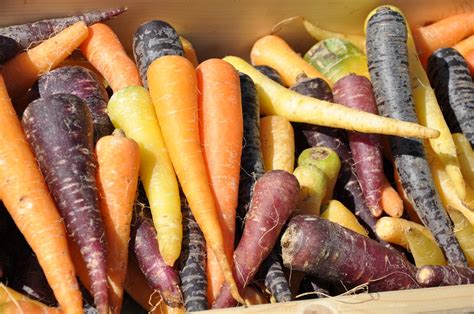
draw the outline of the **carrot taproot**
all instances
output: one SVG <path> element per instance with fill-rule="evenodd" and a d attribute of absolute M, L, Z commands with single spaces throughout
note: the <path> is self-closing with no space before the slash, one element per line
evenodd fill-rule
<path fill-rule="evenodd" d="M 416 279 L 422 287 L 429 287 L 444 286 L 459 285 L 470 284 L 474 283 L 474 268 L 468 267 L 460 267 L 451 265 L 441 266 L 435 266 L 427 265 L 419 268 L 416 275 Z"/>
<path fill-rule="evenodd" d="M 138 70 L 136 65 L 128 56 L 125 50 L 116 35 L 110 27 L 100 22 L 89 27 L 89 34 L 86 40 L 81 44 L 80 48 L 82 53 L 89 61 L 103 76 L 107 81 L 112 90 L 116 92 L 128 86 L 141 86 L 142 84 Z"/>
<path fill-rule="evenodd" d="M 348 108 L 342 105 L 316 99 L 301 95 L 284 87 L 268 78 L 242 59 L 234 56 L 228 56 L 223 59 L 230 63 L 240 71 L 245 73 L 250 76 L 256 85 L 259 97 L 261 112 L 264 115 L 280 115 L 286 117 L 289 121 L 296 122 L 301 122 L 346 129 L 367 133 L 375 133 L 401 136 L 425 138 L 436 138 L 440 133 L 436 130 L 424 127 L 413 122 L 407 122 L 379 116 L 361 111 Z"/>
<path fill-rule="evenodd" d="M 199 134 L 198 114 L 197 113 L 198 103 L 196 71 L 190 62 L 185 57 L 168 55 L 155 60 L 150 66 L 147 74 L 151 96 L 169 155 L 184 193 L 189 203 L 191 209 L 205 237 L 207 243 L 214 252 L 224 275 L 225 281 L 230 287 L 234 298 L 239 302 L 243 302 L 232 274 L 230 262 L 225 255 L 223 234 L 220 226 L 215 203 L 209 184 L 209 179 L 204 161 Z"/>
<path fill-rule="evenodd" d="M 416 43 L 416 47 L 422 64 L 426 67 L 429 56 L 437 49 L 445 47 L 451 47 L 466 37 L 474 33 L 474 13 L 472 12 L 460 13 L 462 14 L 453 15 L 426 26 L 418 27 L 413 30 L 413 35 Z"/>
<path fill-rule="evenodd" d="M 365 41 L 365 37 L 361 35 L 357 35 L 340 33 L 331 31 L 321 28 L 307 20 L 308 19 L 303 18 L 303 24 L 307 32 L 314 38 L 318 41 L 321 41 L 332 38 L 348 40 L 359 49 L 364 52 L 366 48 Z"/>
<path fill-rule="evenodd" d="M 278 71 L 271 67 L 266 65 L 258 65 L 254 67 L 269 78 L 278 83 L 283 86 L 283 82 L 279 73 L 278 72 Z"/>
<path fill-rule="evenodd" d="M 474 77 L 474 50 L 469 52 L 468 52 L 464 55 L 463 56 L 468 67 L 469 71 L 472 77 L 473 75 Z"/>
<path fill-rule="evenodd" d="M 358 222 L 356 217 L 342 203 L 336 200 L 330 200 L 322 209 L 320 217 L 339 224 L 344 227 L 352 230 L 364 236 L 368 236 L 368 234 L 364 227 Z"/>
<path fill-rule="evenodd" d="M 224 249 L 232 268 L 232 259 L 234 248 L 236 210 L 238 202 L 238 192 L 243 133 L 243 121 L 239 75 L 231 65 L 220 59 L 207 59 L 196 68 L 198 92 L 199 133 L 202 149 L 202 153 L 208 176 L 211 190 L 214 199 L 221 230 L 224 238 Z M 212 248 L 208 247 L 207 252 L 208 300 L 212 305 L 224 281 L 224 277 Z"/>
<path fill-rule="evenodd" d="M 148 89 L 147 75 L 147 71 L 151 63 L 155 60 L 166 55 L 175 55 L 184 56 L 182 44 L 176 31 L 169 23 L 161 20 L 152 20 L 140 25 L 135 32 L 133 39 L 133 53 L 144 87 Z"/>
<path fill-rule="evenodd" d="M 469 267 L 474 267 L 474 241 L 471 240 L 474 238 L 474 224 L 468 221 L 466 217 L 459 211 L 455 209 L 448 207 L 447 211 L 454 225 L 454 231 L 462 249 L 467 259 Z"/>
<path fill-rule="evenodd" d="M 19 52 L 23 49 L 22 48 L 16 41 L 11 38 L 6 36 L 0 35 L 0 64 L 2 64 L 12 58 Z"/>
<path fill-rule="evenodd" d="M 264 166 L 266 171 L 276 170 L 278 169 L 293 172 L 295 160 L 295 145 L 294 132 L 290 122 L 285 117 L 269 115 L 260 119 L 260 129 L 261 147 L 263 156 Z"/>
<path fill-rule="evenodd" d="M 276 302 L 287 302 L 292 300 L 292 296 L 289 285 L 288 280 L 285 275 L 281 259 L 281 251 L 276 249 L 280 247 L 277 244 L 265 261 L 262 264 L 259 270 L 259 278 L 263 277 L 264 279 L 265 288 L 271 293 L 272 299 L 275 299 Z"/>
<path fill-rule="evenodd" d="M 49 307 L 45 305 L 31 302 L 22 300 L 20 301 L 11 301 L 4 303 L 0 303 L 0 313 L 5 314 L 15 314 L 19 313 L 38 314 L 59 314 L 63 313 L 59 308 Z"/>
<path fill-rule="evenodd" d="M 196 68 L 199 64 L 196 52 L 192 44 L 189 40 L 182 36 L 179 36 L 183 49 L 184 53 L 184 55 Z"/>
<path fill-rule="evenodd" d="M 0 283 L 0 304 L 3 304 L 9 302 L 15 303 L 18 302 L 24 302 L 37 305 L 39 307 L 47 308 L 48 307 L 44 304 L 40 302 L 30 298 L 27 296 L 7 286 L 2 283 Z M 5 313 L 1 311 L 1 309 L 0 308 L 0 313 Z M 59 308 L 57 311 L 59 312 Z"/>
<path fill-rule="evenodd" d="M 397 192 L 392 186 L 386 177 L 387 176 L 383 176 L 383 181 L 381 193 L 381 206 L 384 212 L 388 215 L 392 217 L 396 217 L 397 218 L 402 216 L 404 209 L 403 205 L 403 201 Z"/>
<path fill-rule="evenodd" d="M 325 78 L 322 74 L 308 63 L 294 51 L 292 49 L 283 39 L 275 35 L 268 35 L 261 38 L 255 42 L 251 50 L 251 61 L 253 65 L 266 65 L 275 69 L 281 76 L 283 83 L 287 86 L 291 86 L 295 84 L 299 78 L 305 77 L 316 78 L 314 77 Z"/>
<path fill-rule="evenodd" d="M 35 253 L 56 298 L 65 313 L 82 313 L 82 298 L 79 290 L 67 244 L 65 227 L 46 185 L 32 151 L 27 141 L 9 98 L 2 76 L 0 74 L 0 127 L 1 131 L 0 142 L 0 197 L 16 224 Z"/>
<path fill-rule="evenodd" d="M 32 87 L 40 75 L 54 68 L 62 61 L 68 57 L 88 36 L 88 29 L 85 23 L 81 21 L 76 23 L 69 27 L 35 47 L 14 57 L 4 64 L 2 70 L 2 74 L 8 91 L 11 98 L 15 99 L 23 95 L 28 89 Z"/>
<path fill-rule="evenodd" d="M 101 138 L 96 145 L 96 155 L 98 167 L 97 172 L 97 179 L 100 199 L 99 204 L 104 225 L 107 244 L 107 270 L 108 276 L 110 308 L 113 313 L 120 313 L 123 296 L 123 283 L 125 276 L 128 254 L 128 242 L 130 238 L 130 226 L 132 214 L 132 210 L 137 188 L 140 157 L 139 148 L 136 142 L 126 137 L 122 130 L 116 130 L 112 135 Z"/>
<path fill-rule="evenodd" d="M 472 51 L 474 51 L 474 35 L 472 35 L 460 41 L 451 47 L 454 49 L 458 51 L 463 57 Z"/>
<path fill-rule="evenodd" d="M 294 169 L 293 174 L 297 179 L 300 185 L 299 196 L 297 205 L 295 209 L 295 214 L 306 214 L 319 215 L 322 201 L 325 196 L 329 181 L 323 170 L 322 170 L 316 166 L 309 164 L 304 165 L 299 165 Z"/>
<path fill-rule="evenodd" d="M 457 51 L 452 48 L 442 48 L 435 51 L 430 57 L 428 61 L 428 73 L 430 82 L 433 87 L 444 117 L 449 128 L 452 133 L 463 133 L 468 139 L 471 145 L 474 145 L 474 84 L 464 59 Z"/>
<path fill-rule="evenodd" d="M 472 147 L 470 143 L 464 134 L 460 133 L 454 133 L 452 135 L 454 142 L 456 146 L 457 153 L 461 168 L 462 173 L 467 185 L 467 189 L 468 191 L 470 186 L 470 188 L 474 188 L 474 153 Z"/>
<path fill-rule="evenodd" d="M 405 19 L 397 8 L 386 6 L 381 6 L 371 11 L 366 19 L 367 54 L 369 70 L 374 88 L 374 92 L 379 111 L 382 115 L 417 123 L 417 116 L 413 100 L 409 74 L 407 39 L 409 35 Z M 434 188 L 433 179 L 421 140 L 397 137 L 390 138 L 396 168 L 409 199 L 424 225 L 428 227 L 436 239 L 450 263 L 458 265 L 465 265 L 466 259 L 454 235 L 451 222 L 448 217 Z"/>
<path fill-rule="evenodd" d="M 65 221 L 66 227 L 73 239 L 77 243 L 85 262 L 91 279 L 95 305 L 100 313 L 108 312 L 108 295 L 106 261 L 106 242 L 104 228 L 99 207 L 99 196 L 96 181 L 96 162 L 94 154 L 92 116 L 85 102 L 77 96 L 70 94 L 57 94 L 38 99 L 29 104 L 23 115 L 22 124 L 28 142 L 32 148 L 49 189 Z"/>
<path fill-rule="evenodd" d="M 431 236 L 429 237 L 419 230 L 415 228 L 409 228 L 405 231 L 408 244 L 408 248 L 414 259 L 416 267 L 421 267 L 427 265 L 446 265 L 447 263 L 442 251 L 434 240 Z"/>
<path fill-rule="evenodd" d="M 424 226 L 420 224 L 402 218 L 386 217 L 382 217 L 376 222 L 375 230 L 378 236 L 385 241 L 398 245 L 406 249 L 409 247 L 408 242 L 406 235 L 408 229 L 416 229 L 434 241 L 433 237 L 429 230 Z"/>

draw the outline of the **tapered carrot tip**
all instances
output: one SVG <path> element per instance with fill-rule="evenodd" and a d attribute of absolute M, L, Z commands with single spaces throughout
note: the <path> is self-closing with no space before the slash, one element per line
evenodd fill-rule
<path fill-rule="evenodd" d="M 246 304 L 244 300 L 240 294 L 237 286 L 233 276 L 229 264 L 226 259 L 226 256 L 222 247 L 219 248 L 213 248 L 215 255 L 219 260 L 218 262 L 219 262 L 223 275 L 224 273 L 225 282 L 229 285 L 232 296 L 238 303 L 242 304 Z"/>

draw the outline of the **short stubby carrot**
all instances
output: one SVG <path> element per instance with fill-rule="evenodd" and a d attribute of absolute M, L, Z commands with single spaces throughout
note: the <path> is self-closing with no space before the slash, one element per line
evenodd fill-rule
<path fill-rule="evenodd" d="M 31 149 L 27 142 L 20 123 L 9 99 L 3 80 L 0 74 L 0 197 L 16 224 L 35 253 L 57 300 L 65 313 L 82 313 L 82 298 L 75 275 L 74 269 L 68 249 L 64 224 L 45 183 Z"/>
<path fill-rule="evenodd" d="M 141 86 L 142 84 L 138 70 L 134 62 L 128 56 L 125 50 L 116 35 L 110 27 L 100 22 L 89 27 L 89 35 L 80 48 L 82 53 L 89 61 L 104 77 L 114 92 L 116 92 L 128 86 Z"/>
<path fill-rule="evenodd" d="M 231 288 L 233 297 L 239 302 L 243 302 L 232 274 L 230 263 L 225 254 L 223 234 L 220 226 L 215 203 L 209 184 L 209 180 L 202 152 L 199 134 L 197 82 L 196 72 L 191 62 L 180 56 L 164 56 L 151 63 L 147 74 L 151 96 L 169 155 L 185 195 L 192 211 L 205 237 L 207 244 L 211 247 L 215 254 L 225 278 Z"/>
<path fill-rule="evenodd" d="M 198 101 L 199 127 L 203 156 L 209 178 L 210 187 L 213 195 L 224 239 L 224 248 L 228 260 L 232 262 L 234 247 L 234 241 L 240 170 L 240 162 L 242 151 L 243 129 L 243 119 L 239 76 L 236 70 L 228 63 L 220 59 L 210 59 L 200 64 L 196 69 L 199 94 Z M 219 264 L 212 249 L 208 248 L 207 270 L 209 303 L 212 304 L 224 280 Z"/>

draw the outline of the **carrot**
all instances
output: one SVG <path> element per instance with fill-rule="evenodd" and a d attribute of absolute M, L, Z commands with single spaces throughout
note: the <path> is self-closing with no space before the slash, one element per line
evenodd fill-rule
<path fill-rule="evenodd" d="M 456 146 L 458 158 L 460 163 L 462 173 L 466 183 L 467 183 L 467 189 L 468 191 L 470 186 L 470 188 L 474 188 L 474 153 L 471 145 L 465 135 L 461 133 L 454 133 L 452 135 L 454 142 Z"/>
<path fill-rule="evenodd" d="M 299 78 L 303 78 L 308 77 L 313 78 L 317 77 L 324 78 L 323 75 L 292 50 L 290 46 L 280 37 L 273 35 L 268 35 L 257 40 L 254 44 L 251 51 L 251 61 L 253 65 L 266 65 L 275 69 L 281 76 L 283 83 L 287 86 L 291 86 L 295 84 Z"/>
<path fill-rule="evenodd" d="M 469 267 L 474 267 L 474 241 L 471 240 L 474 238 L 474 224 L 468 221 L 466 217 L 459 211 L 448 207 L 447 210 L 450 217 L 454 224 L 454 231 L 462 249 L 467 259 Z"/>
<path fill-rule="evenodd" d="M 467 38 L 460 41 L 456 44 L 451 47 L 453 48 L 459 52 L 463 57 L 472 51 L 474 51 L 474 35 L 472 35 Z"/>
<path fill-rule="evenodd" d="M 260 133 L 261 143 L 264 165 L 266 171 L 276 170 L 278 169 L 293 172 L 295 160 L 295 145 L 294 132 L 290 122 L 286 118 L 279 116 L 268 116 L 260 119 Z"/>
<path fill-rule="evenodd" d="M 0 64 L 2 64 L 12 58 L 19 52 L 22 50 L 22 47 L 14 40 L 9 37 L 4 36 L 0 34 Z"/>
<path fill-rule="evenodd" d="M 179 36 L 183 49 L 184 53 L 184 56 L 192 63 L 194 67 L 197 67 L 199 64 L 196 52 L 190 41 L 188 41 L 185 37 L 181 36 Z"/>
<path fill-rule="evenodd" d="M 20 97 L 30 88 L 31 88 L 40 75 L 56 67 L 59 63 L 65 59 L 87 38 L 88 32 L 86 24 L 82 21 L 76 23 L 57 34 L 36 47 L 20 54 L 7 62 L 3 65 L 2 74 L 10 96 L 14 99 Z"/>
<path fill-rule="evenodd" d="M 384 175 L 383 178 L 383 183 L 381 193 L 381 200 L 380 200 L 382 208 L 386 214 L 392 217 L 396 217 L 397 218 L 403 216 L 403 201 L 397 192 L 388 181 Z"/>
<path fill-rule="evenodd" d="M 29 304 L 34 304 L 38 306 L 46 309 L 47 307 L 46 305 L 38 301 L 31 299 L 25 295 L 21 293 L 20 293 L 13 289 L 4 285 L 3 283 L 0 283 L 0 305 L 4 305 L 2 304 L 9 302 L 13 303 L 20 302 L 25 302 Z M 0 313 L 5 313 L 1 311 L 1 309 L 0 308 Z M 57 312 L 61 311 L 58 308 Z"/>
<path fill-rule="evenodd" d="M 415 28 L 413 33 L 416 44 L 416 47 L 422 63 L 426 68 L 428 57 L 437 49 L 445 47 L 451 47 L 466 37 L 474 33 L 474 12 L 469 12 L 450 16 L 431 24 L 423 27 Z"/>
<path fill-rule="evenodd" d="M 427 265 L 446 265 L 447 263 L 442 251 L 431 236 L 429 237 L 424 234 L 419 230 L 415 228 L 409 228 L 405 231 L 408 244 L 408 248 L 414 259 L 416 267 L 421 267 Z"/>
<path fill-rule="evenodd" d="M 408 34 L 406 23 L 402 13 L 392 7 L 384 6 L 375 9 L 369 14 L 366 20 L 367 54 L 369 69 L 379 112 L 383 115 L 416 123 L 417 119 L 414 107 L 409 75 L 407 42 Z M 429 228 L 451 264 L 465 265 L 466 261 L 461 249 L 454 235 L 451 223 L 434 188 L 432 175 L 424 153 L 423 144 L 420 140 L 397 137 L 390 138 L 396 168 L 401 180 L 402 185 L 424 225 Z"/>
<path fill-rule="evenodd" d="M 128 250 L 128 242 L 130 238 L 130 227 L 133 205 L 137 188 L 140 157 L 139 148 L 136 142 L 125 137 L 123 131 L 117 129 L 112 136 L 101 137 L 96 146 L 96 155 L 98 165 L 97 176 L 98 187 L 100 195 L 99 203 L 104 224 L 107 243 L 107 266 L 110 306 L 113 313 L 120 313 L 123 294 L 123 283 L 127 266 Z"/>
<path fill-rule="evenodd" d="M 368 236 L 368 234 L 364 227 L 358 222 L 356 217 L 340 202 L 336 200 L 330 200 L 322 209 L 321 218 L 323 218 L 336 223 L 348 229 L 350 229 L 364 236 Z"/>
<path fill-rule="evenodd" d="M 258 65 L 254 67 L 261 72 L 263 74 L 274 81 L 280 84 L 280 85 L 284 85 L 283 84 L 280 74 L 273 68 L 269 66 L 265 65 Z"/>
<path fill-rule="evenodd" d="M 128 86 L 141 86 L 141 79 L 137 68 L 135 64 L 128 56 L 118 38 L 110 27 L 100 22 L 89 27 L 89 35 L 80 48 L 82 53 L 89 61 L 104 77 L 114 92 L 116 92 Z"/>
<path fill-rule="evenodd" d="M 230 63 L 240 71 L 245 73 L 250 76 L 256 85 L 259 96 L 261 113 L 265 115 L 281 115 L 293 122 L 301 122 L 346 129 L 367 133 L 376 133 L 401 136 L 427 138 L 435 138 L 439 135 L 438 131 L 421 126 L 415 123 L 395 120 L 348 108 L 342 105 L 303 96 L 285 88 L 268 78 L 242 59 L 236 57 L 230 56 L 223 59 Z"/>
<path fill-rule="evenodd" d="M 469 52 L 464 55 L 463 56 L 465 60 L 468 67 L 469 71 L 471 74 L 471 76 L 474 76 L 474 50 Z"/>
<path fill-rule="evenodd" d="M 167 150 L 185 195 L 192 211 L 205 237 L 207 243 L 214 252 L 224 275 L 225 280 L 230 287 L 234 298 L 239 302 L 243 302 L 231 272 L 230 262 L 225 255 L 223 234 L 220 227 L 219 220 L 213 195 L 209 185 L 209 180 L 201 148 L 197 112 L 198 108 L 197 81 L 195 69 L 186 58 L 179 56 L 163 56 L 152 63 L 148 70 L 148 78 L 151 97 L 153 101 Z"/>
<path fill-rule="evenodd" d="M 359 49 L 364 52 L 366 48 L 365 43 L 365 37 L 360 35 L 356 35 L 339 33 L 326 30 L 315 25 L 307 20 L 303 18 L 303 24 L 307 32 L 318 41 L 321 41 L 332 38 L 340 39 L 344 39 L 349 41 Z"/>
<path fill-rule="evenodd" d="M 136 141 L 140 148 L 140 176 L 149 202 L 155 228 L 157 232 L 160 251 L 167 265 L 172 266 L 180 254 L 182 238 L 181 211 L 178 184 L 162 135 L 149 93 L 142 86 L 130 86 L 114 94 L 111 98 L 107 107 L 109 116 L 115 127 L 123 130 L 128 137 Z"/>
<path fill-rule="evenodd" d="M 428 266 L 430 265 L 419 268 L 417 272 L 416 279 L 421 286 L 425 287 L 448 286 L 455 285 L 474 284 L 474 268 L 466 267 L 459 267 L 450 265 L 446 266 Z"/>
<path fill-rule="evenodd" d="M 322 201 L 325 196 L 329 181 L 323 170 L 314 165 L 307 164 L 305 165 L 298 165 L 294 170 L 293 174 L 297 179 L 300 185 L 299 196 L 297 205 L 294 211 L 295 214 L 306 214 L 319 215 Z"/>
<path fill-rule="evenodd" d="M 1 130 L 0 143 L 0 196 L 6 208 L 36 255 L 56 298 L 65 313 L 82 313 L 82 299 L 74 273 L 74 268 L 69 254 L 64 225 L 46 185 L 32 151 L 27 141 L 9 98 L 3 79 L 0 74 L 0 126 Z"/>
<path fill-rule="evenodd" d="M 281 246 L 275 244 L 275 247 L 267 258 L 262 264 L 259 270 L 259 278 L 263 277 L 264 279 L 265 288 L 271 293 L 271 297 L 277 302 L 287 302 L 292 300 L 292 297 L 288 281 L 284 273 L 281 258 L 281 254 L 280 250 L 276 250 Z M 245 294 L 245 288 L 244 291 Z"/>
<path fill-rule="evenodd" d="M 46 305 L 31 302 L 27 301 L 10 301 L 5 303 L 0 304 L 0 313 L 5 314 L 27 313 L 30 314 L 59 314 L 64 313 L 60 309 L 46 306 Z"/>
<path fill-rule="evenodd" d="M 375 230 L 378 236 L 385 241 L 401 246 L 406 249 L 408 249 L 408 241 L 406 235 L 408 229 L 416 229 L 422 233 L 423 233 L 425 237 L 428 237 L 434 240 L 433 236 L 428 229 L 424 226 L 420 224 L 402 218 L 386 217 L 382 217 L 376 222 Z"/>
<path fill-rule="evenodd" d="M 203 157 L 209 179 L 210 188 L 213 196 L 224 240 L 224 249 L 228 260 L 232 261 L 234 246 L 236 210 L 238 199 L 238 191 L 240 168 L 240 163 L 242 151 L 243 122 L 239 75 L 231 65 L 220 59 L 209 59 L 200 64 L 196 69 L 198 93 L 199 130 Z M 208 247 L 207 252 L 208 298 L 210 305 L 214 301 L 224 281 L 224 278 L 213 250 Z"/>

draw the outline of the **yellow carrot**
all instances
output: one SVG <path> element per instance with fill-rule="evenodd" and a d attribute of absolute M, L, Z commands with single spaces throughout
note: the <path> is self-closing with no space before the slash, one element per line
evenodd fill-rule
<path fill-rule="evenodd" d="M 294 132 L 291 124 L 286 118 L 279 116 L 268 116 L 260 119 L 260 132 L 261 146 L 263 157 L 265 171 L 277 170 L 278 169 L 293 172 L 295 160 L 295 151 Z"/>
<path fill-rule="evenodd" d="M 339 33 L 326 30 L 315 25 L 307 20 L 303 18 L 303 24 L 307 32 L 318 41 L 321 41 L 325 39 L 334 38 L 338 38 L 347 40 L 351 42 L 358 48 L 365 53 L 366 46 L 365 43 L 365 36 Z"/>
<path fill-rule="evenodd" d="M 459 211 L 451 208 L 447 208 L 447 211 L 454 225 L 454 231 L 457 239 L 466 257 L 469 266 L 474 268 L 474 224 L 468 221 L 464 215 Z"/>
<path fill-rule="evenodd" d="M 375 231 L 380 238 L 385 241 L 399 245 L 405 248 L 408 248 L 408 240 L 406 236 L 407 229 L 416 229 L 422 233 L 427 237 L 432 239 L 433 242 L 435 240 L 427 228 L 420 224 L 400 218 L 388 217 L 381 217 L 377 222 L 375 227 Z"/>
<path fill-rule="evenodd" d="M 433 238 L 427 236 L 422 232 L 416 228 L 409 228 L 405 231 L 409 249 L 413 256 L 417 267 L 421 267 L 427 265 L 446 265 L 447 263 L 442 251 Z"/>
<path fill-rule="evenodd" d="M 354 214 L 348 209 L 340 202 L 336 200 L 332 200 L 327 204 L 322 209 L 321 217 L 328 220 L 336 223 L 344 227 L 352 230 L 364 236 L 368 236 L 368 232 L 358 221 Z"/>
<path fill-rule="evenodd" d="M 259 97 L 261 112 L 265 115 L 278 115 L 283 116 L 290 121 L 297 122 L 301 122 L 351 130 L 367 133 L 375 133 L 410 137 L 429 138 L 436 138 L 440 133 L 436 130 L 427 128 L 417 124 L 388 118 L 349 108 L 340 104 L 336 104 L 301 95 L 285 88 L 268 78 L 242 59 L 234 56 L 228 56 L 223 59 L 230 63 L 240 71 L 250 76 L 256 85 Z"/>
<path fill-rule="evenodd" d="M 469 142 L 465 136 L 461 133 L 452 134 L 453 139 L 456 146 L 457 154 L 460 164 L 462 173 L 466 183 L 472 188 L 474 188 L 474 154 L 471 146 Z"/>
<path fill-rule="evenodd" d="M 115 127 L 123 130 L 127 136 L 138 143 L 140 150 L 140 177 L 150 204 L 153 219 L 156 230 L 161 255 L 168 265 L 173 265 L 180 254 L 182 237 L 181 212 L 178 186 L 175 173 L 167 152 L 151 99 L 145 88 L 138 86 L 129 86 L 112 95 L 108 105 L 108 114 Z"/>

